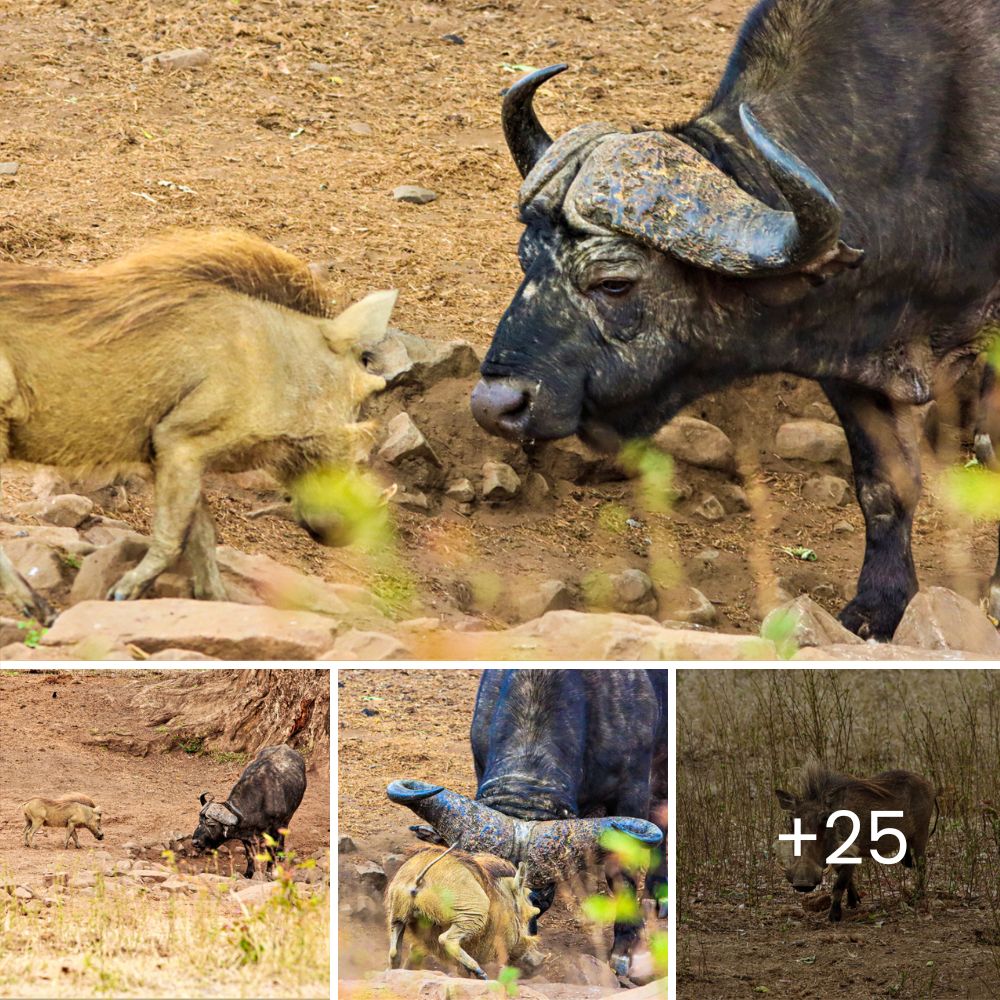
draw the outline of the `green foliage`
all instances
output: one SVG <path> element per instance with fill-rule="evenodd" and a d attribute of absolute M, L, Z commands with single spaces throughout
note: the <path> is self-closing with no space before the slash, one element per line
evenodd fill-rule
<path fill-rule="evenodd" d="M 625 871 L 631 874 L 654 867 L 659 863 L 659 853 L 637 839 L 620 830 L 612 829 L 602 831 L 599 837 L 599 844 L 605 850 L 615 855 Z"/>
<path fill-rule="evenodd" d="M 623 888 L 613 897 L 601 894 L 592 895 L 584 899 L 581 907 L 585 916 L 594 923 L 609 925 L 618 922 L 638 922 L 641 918 L 641 908 L 632 889 Z"/>
<path fill-rule="evenodd" d="M 648 945 L 657 978 L 667 976 L 669 964 L 669 938 L 667 933 L 660 931 L 655 931 L 649 935 Z"/>
<path fill-rule="evenodd" d="M 943 475 L 942 484 L 945 497 L 954 508 L 974 518 L 991 521 L 1000 520 L 1000 474 L 978 465 L 966 468 L 952 468 Z"/>
<path fill-rule="evenodd" d="M 798 643 L 793 635 L 801 619 L 800 613 L 796 610 L 785 608 L 777 608 L 768 614 L 762 623 L 760 632 L 761 638 L 772 641 L 776 648 L 778 655 L 781 659 L 792 659 L 798 651 Z"/>
<path fill-rule="evenodd" d="M 518 992 L 518 980 L 521 972 L 516 968 L 509 966 L 504 966 L 500 971 L 497 977 L 497 981 L 502 991 L 509 997 L 516 997 Z"/>
<path fill-rule="evenodd" d="M 296 513 L 322 535 L 327 543 L 337 545 L 353 544 L 371 554 L 389 549 L 392 542 L 392 533 L 385 496 L 379 483 L 369 471 L 350 466 L 321 468 L 305 474 L 292 485 L 291 494 Z"/>
<path fill-rule="evenodd" d="M 82 562 L 78 555 L 66 553 L 61 554 L 61 561 L 66 567 L 79 570 L 81 568 Z"/>
<path fill-rule="evenodd" d="M 817 561 L 818 557 L 813 549 L 802 546 L 782 546 L 781 551 L 794 558 L 804 561 Z"/>
<path fill-rule="evenodd" d="M 48 630 L 35 620 L 31 619 L 17 622 L 18 629 L 25 632 L 24 645 L 33 649 L 38 646 L 42 638 Z"/>
<path fill-rule="evenodd" d="M 175 745 L 180 749 L 186 753 L 194 755 L 199 754 L 203 751 L 205 739 L 203 735 L 182 740 L 178 740 Z"/>
<path fill-rule="evenodd" d="M 670 508 L 674 465 L 673 459 L 646 440 L 634 440 L 625 444 L 620 453 L 619 461 L 626 470 L 639 478 L 639 495 L 645 510 L 654 513 L 668 513 Z"/>

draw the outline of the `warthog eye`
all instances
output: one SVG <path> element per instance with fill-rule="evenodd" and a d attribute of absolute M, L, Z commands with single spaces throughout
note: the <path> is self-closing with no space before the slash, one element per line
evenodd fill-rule
<path fill-rule="evenodd" d="M 609 296 L 618 297 L 625 295 L 634 285 L 634 281 L 626 278 L 604 278 L 591 286 L 591 291 L 596 291 Z"/>
<path fill-rule="evenodd" d="M 368 368 L 374 360 L 374 354 L 371 350 L 366 350 L 361 353 L 360 360 L 364 367 Z"/>

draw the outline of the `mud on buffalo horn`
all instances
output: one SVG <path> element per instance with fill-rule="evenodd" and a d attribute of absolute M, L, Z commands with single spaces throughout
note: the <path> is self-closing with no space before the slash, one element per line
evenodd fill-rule
<path fill-rule="evenodd" d="M 598 842 L 603 832 L 616 829 L 649 846 L 654 846 L 662 840 L 662 832 L 650 821 L 627 817 L 610 817 L 545 821 L 526 821 L 513 818 L 457 793 L 414 779 L 393 781 L 387 788 L 387 796 L 394 802 L 405 805 L 431 826 L 449 846 L 457 845 L 465 851 L 493 853 L 516 864 L 524 862 L 527 867 L 529 885 L 539 885 L 563 879 L 568 872 L 585 868 L 591 859 L 604 853 Z"/>
<path fill-rule="evenodd" d="M 561 65 L 535 71 L 513 85 L 504 100 L 503 125 L 512 156 L 525 179 L 521 189 L 522 206 L 539 196 L 551 204 L 561 202 L 566 219 L 578 229 L 598 235 L 621 234 L 701 268 L 738 277 L 760 277 L 802 273 L 818 283 L 846 268 L 859 265 L 864 252 L 848 247 L 839 237 L 843 213 L 829 189 L 808 166 L 772 138 L 745 103 L 739 109 L 744 134 L 789 206 L 790 212 L 774 209 L 744 191 L 733 179 L 670 132 L 650 131 L 624 134 L 602 123 L 576 127 L 554 144 L 534 115 L 531 98 L 541 84 L 566 68 Z"/>

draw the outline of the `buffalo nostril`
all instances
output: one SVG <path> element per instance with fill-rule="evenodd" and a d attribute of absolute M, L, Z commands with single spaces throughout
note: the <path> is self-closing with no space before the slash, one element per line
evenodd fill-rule
<path fill-rule="evenodd" d="M 481 379 L 472 393 L 471 406 L 474 417 L 481 426 L 490 433 L 501 434 L 514 430 L 519 418 L 528 412 L 531 401 L 531 392 L 525 385 L 503 379 Z"/>

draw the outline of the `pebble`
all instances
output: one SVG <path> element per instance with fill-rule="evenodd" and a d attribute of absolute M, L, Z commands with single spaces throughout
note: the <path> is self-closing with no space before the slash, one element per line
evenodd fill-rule
<path fill-rule="evenodd" d="M 721 520 L 725 517 L 726 511 L 719 499 L 714 494 L 706 494 L 692 512 L 708 521 L 713 522 Z"/>
<path fill-rule="evenodd" d="M 414 185 L 400 185 L 395 188 L 392 193 L 393 197 L 396 201 L 419 205 L 423 205 L 437 200 L 439 194 L 429 189 Z"/>
<path fill-rule="evenodd" d="M 446 495 L 451 499 L 459 503 L 469 503 L 475 499 L 475 490 L 471 482 L 467 477 L 452 481 L 446 486 Z"/>
<path fill-rule="evenodd" d="M 149 56 L 142 60 L 143 69 L 147 72 L 156 66 L 168 71 L 193 68 L 199 67 L 208 63 L 211 59 L 211 54 L 206 48 L 197 48 L 193 49 L 176 49 Z"/>
<path fill-rule="evenodd" d="M 338 849 L 339 853 L 346 854 L 356 852 L 357 848 L 355 841 L 348 835 L 340 835 L 338 842 Z"/>
<path fill-rule="evenodd" d="M 0 176 L 13 176 L 18 173 L 20 166 L 19 162 L 15 161 L 8 161 L 4 162 L 0 162 Z"/>
<path fill-rule="evenodd" d="M 508 464 L 501 462 L 486 462 L 483 466 L 483 499 L 494 501 L 508 500 L 516 496 L 521 486 L 520 478 L 514 469 Z"/>

